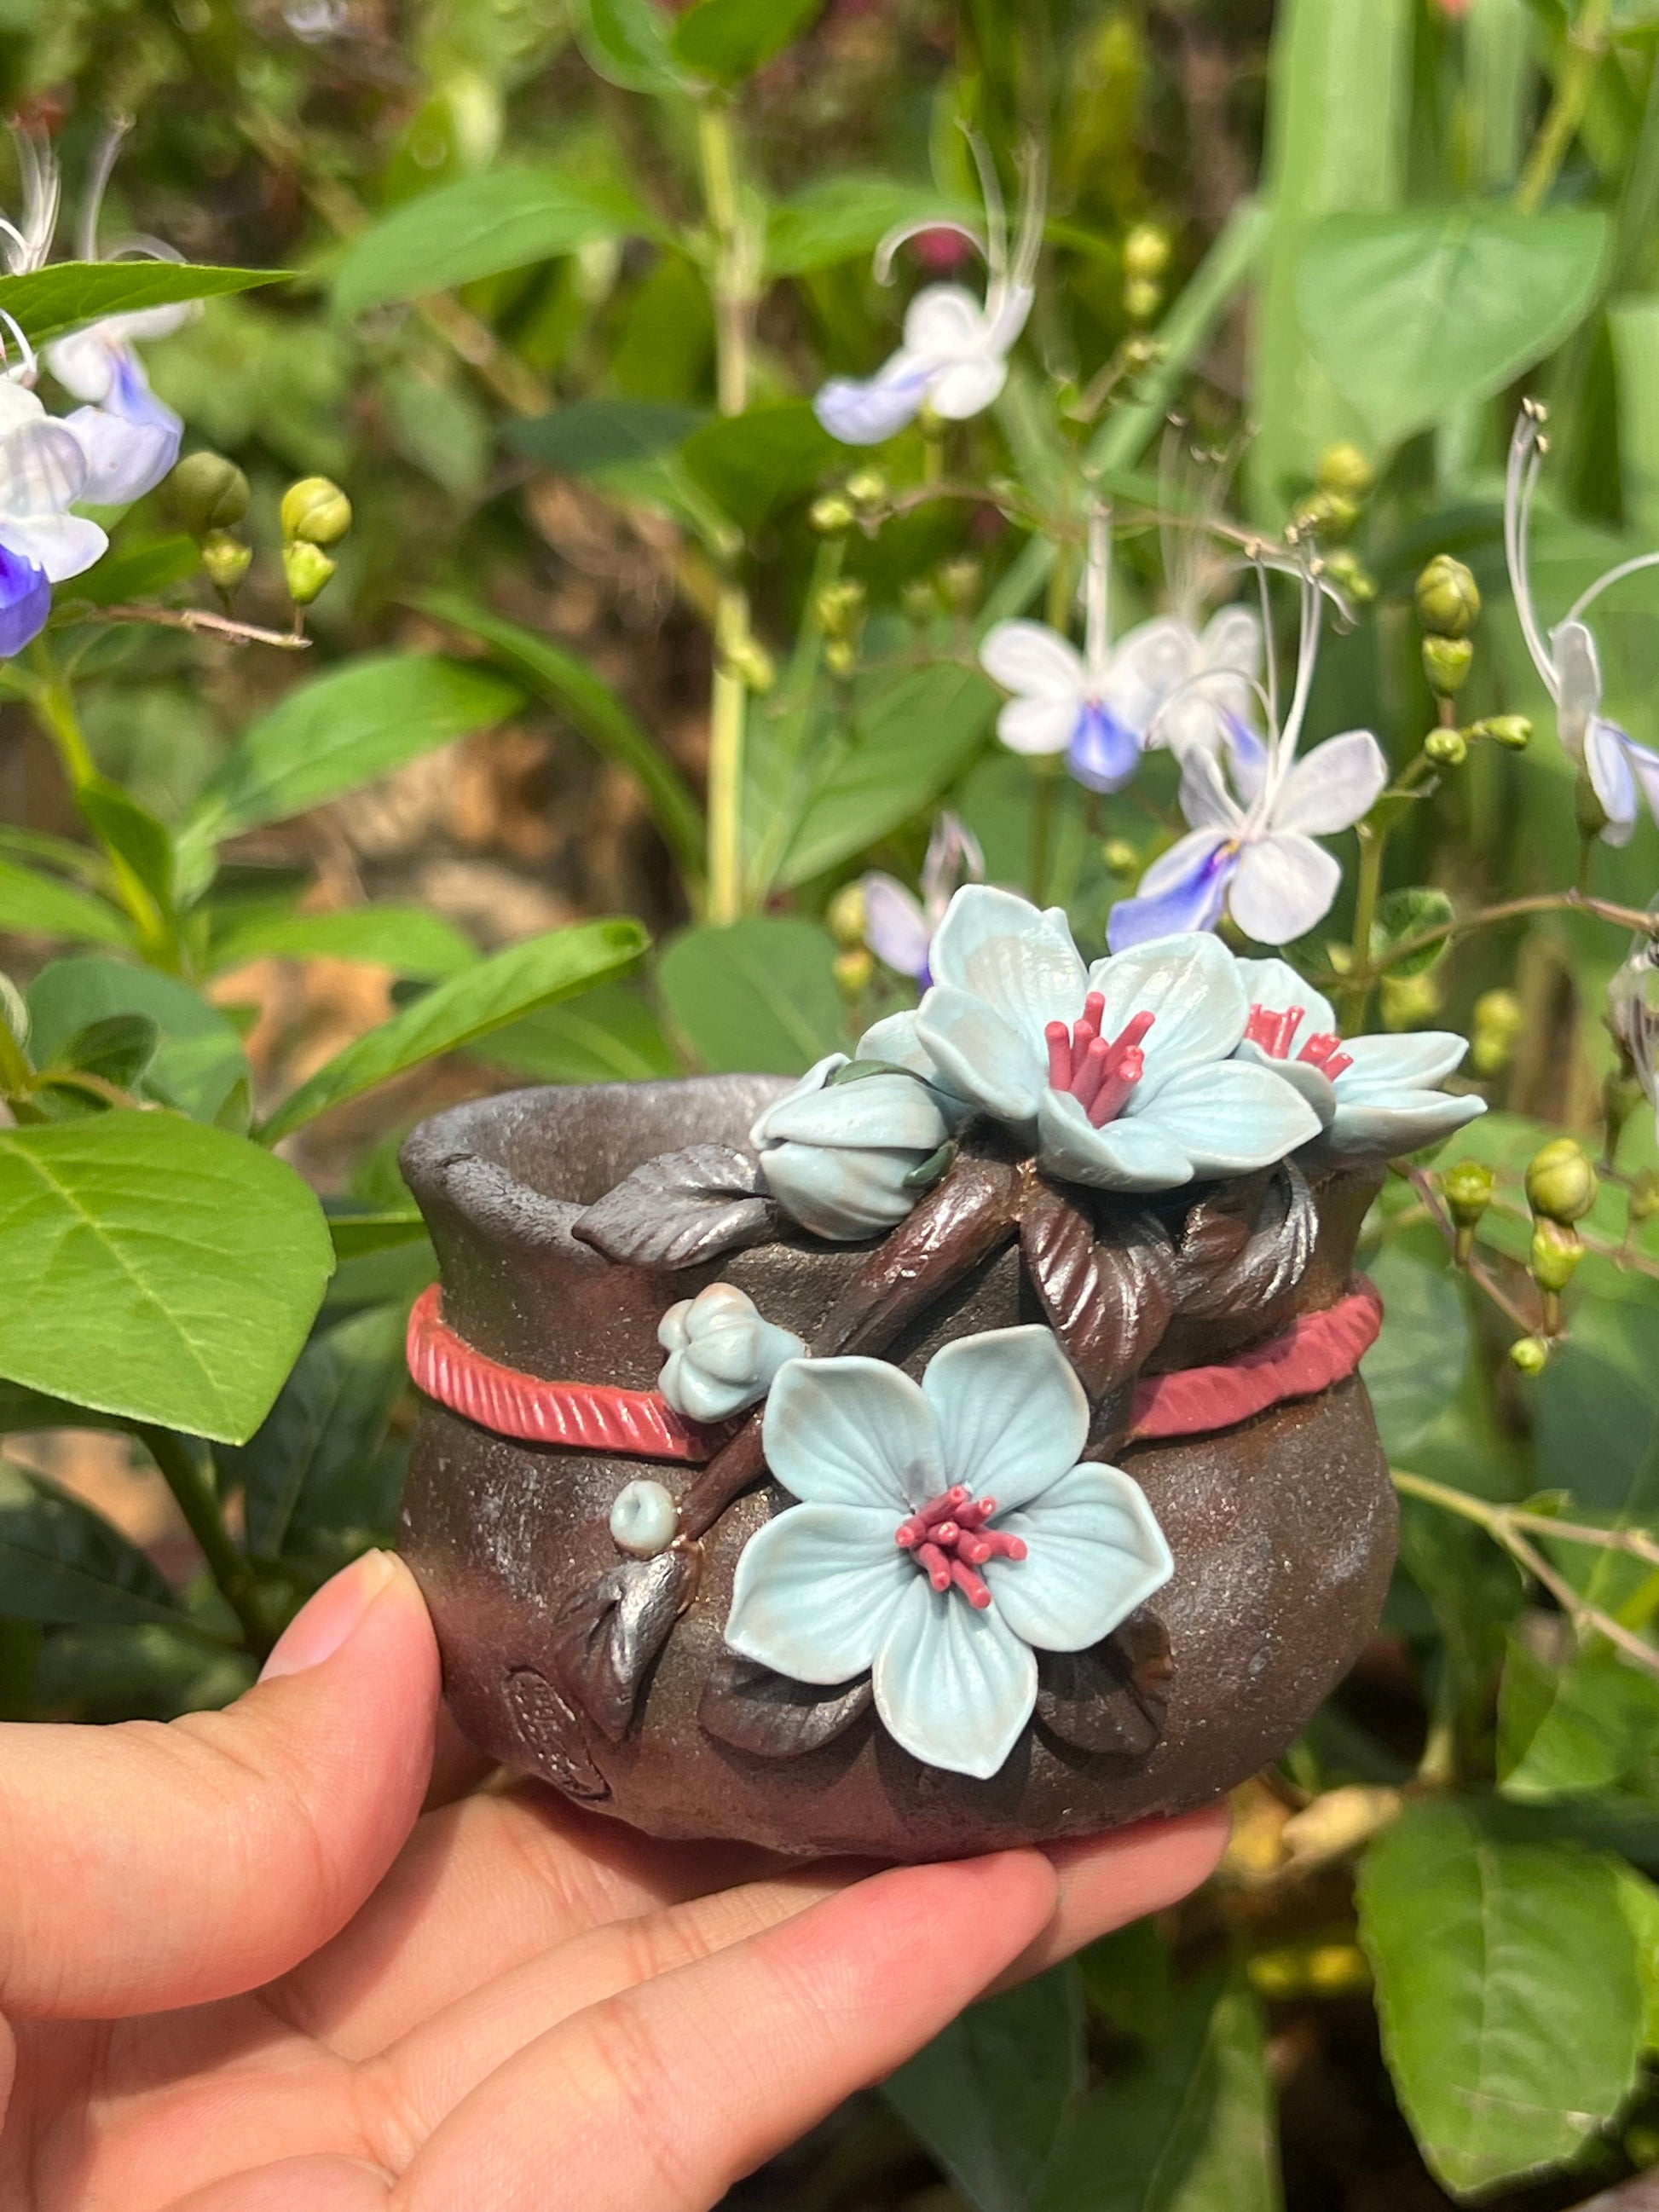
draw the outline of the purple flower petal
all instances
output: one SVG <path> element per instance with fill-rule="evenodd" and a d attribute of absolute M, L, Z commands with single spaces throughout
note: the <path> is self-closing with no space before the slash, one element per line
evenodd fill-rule
<path fill-rule="evenodd" d="M 1212 929 L 1220 920 L 1230 881 L 1238 865 L 1238 848 L 1217 832 L 1205 830 L 1185 839 L 1174 853 L 1190 848 L 1189 863 L 1175 880 L 1162 879 L 1151 894 L 1119 901 L 1112 908 L 1108 921 L 1108 946 L 1114 954 L 1159 938 L 1190 931 Z"/>
<path fill-rule="evenodd" d="M 1074 780 L 1089 790 L 1107 794 L 1120 789 L 1132 779 L 1140 759 L 1140 742 L 1134 732 L 1101 702 L 1085 699 L 1081 704 L 1066 757 L 1068 769 Z"/>
<path fill-rule="evenodd" d="M 51 584 L 43 568 L 0 543 L 0 659 L 10 659 L 21 651 L 43 629 L 50 613 L 52 603 Z"/>

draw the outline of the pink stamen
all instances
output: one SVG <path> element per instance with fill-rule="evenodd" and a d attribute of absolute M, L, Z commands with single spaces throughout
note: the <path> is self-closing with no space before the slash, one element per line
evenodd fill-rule
<path fill-rule="evenodd" d="M 1023 1540 L 984 1526 L 997 1510 L 995 1498 L 988 1497 L 972 1501 L 965 1486 L 957 1485 L 931 1499 L 899 1525 L 894 1539 L 900 1548 L 909 1551 L 937 1594 L 957 1589 L 976 1611 L 987 1609 L 993 1603 L 993 1591 L 976 1571 L 994 1558 L 1016 1561 L 1025 1559 L 1027 1548 Z"/>
<path fill-rule="evenodd" d="M 1316 1033 L 1310 1036 L 1297 1056 L 1298 1061 L 1314 1066 L 1333 1080 L 1353 1064 L 1352 1056 L 1341 1052 L 1341 1038 L 1334 1033 Z"/>
<path fill-rule="evenodd" d="M 1050 1087 L 1063 1092 L 1070 1091 L 1073 1073 L 1071 1036 L 1064 1024 L 1055 1020 L 1046 1025 L 1045 1033 L 1048 1058 L 1048 1077 Z"/>
<path fill-rule="evenodd" d="M 1078 1101 L 1096 1128 L 1119 1115 L 1146 1070 L 1142 1042 L 1156 1019 L 1150 1012 L 1133 1015 L 1116 1037 L 1107 1041 L 1098 1029 L 1105 1010 L 1103 994 L 1091 993 L 1086 999 L 1084 1013 L 1067 1038 L 1058 1022 L 1047 1025 L 1050 1086 Z"/>
<path fill-rule="evenodd" d="M 1119 1057 L 1115 1073 L 1105 1081 L 1087 1109 L 1091 1126 L 1101 1128 L 1121 1112 L 1131 1093 L 1144 1076 L 1145 1055 L 1138 1048 L 1128 1048 Z"/>
<path fill-rule="evenodd" d="M 1277 1012 L 1257 1004 L 1251 1008 L 1244 1036 L 1275 1059 L 1286 1058 L 1306 1011 L 1297 1006 Z M 1309 1055 L 1305 1050 L 1300 1056 L 1305 1060 Z"/>
<path fill-rule="evenodd" d="M 1070 1092 L 1086 1110 L 1091 1108 L 1103 1085 L 1108 1079 L 1112 1065 L 1112 1048 L 1107 1042 L 1097 1036 L 1087 1046 L 1074 1075 Z"/>

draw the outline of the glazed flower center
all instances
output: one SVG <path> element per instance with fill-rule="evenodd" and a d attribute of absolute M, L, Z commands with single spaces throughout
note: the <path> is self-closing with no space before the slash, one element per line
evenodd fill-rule
<path fill-rule="evenodd" d="M 1244 1036 L 1276 1060 L 1288 1060 L 1306 1010 L 1297 1006 L 1280 1011 L 1270 1010 L 1258 1004 L 1252 1006 Z M 1334 1033 L 1313 1032 L 1296 1054 L 1297 1061 L 1312 1066 L 1334 1080 L 1353 1064 L 1352 1056 L 1342 1051 L 1342 1039 Z"/>
<path fill-rule="evenodd" d="M 1045 1025 L 1050 1088 L 1079 1101 L 1092 1127 L 1099 1128 L 1121 1113 L 1145 1072 L 1145 1055 L 1140 1044 L 1156 1020 L 1150 1012 L 1134 1015 L 1114 1040 L 1101 1036 L 1104 997 L 1098 992 L 1088 994 L 1082 1018 L 1069 1030 L 1059 1020 Z"/>
<path fill-rule="evenodd" d="M 899 1525 L 894 1539 L 899 1547 L 911 1552 L 918 1568 L 927 1574 L 935 1591 L 943 1595 L 955 1587 L 975 1610 L 988 1609 L 993 1602 L 992 1591 L 977 1570 L 993 1557 L 1018 1561 L 1025 1558 L 1027 1547 L 1023 1540 L 985 1526 L 997 1511 L 996 1500 L 988 1497 L 974 1501 L 966 1487 L 958 1484 L 935 1496 Z"/>

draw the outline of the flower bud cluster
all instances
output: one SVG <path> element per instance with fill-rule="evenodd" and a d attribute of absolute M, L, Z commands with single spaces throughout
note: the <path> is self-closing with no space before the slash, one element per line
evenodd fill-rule
<path fill-rule="evenodd" d="M 289 596 L 297 610 L 313 604 L 335 574 L 337 564 L 326 549 L 339 544 L 349 530 L 353 517 L 349 499 L 328 478 L 313 476 L 292 484 L 282 501 L 281 520 L 283 535 L 283 569 Z"/>

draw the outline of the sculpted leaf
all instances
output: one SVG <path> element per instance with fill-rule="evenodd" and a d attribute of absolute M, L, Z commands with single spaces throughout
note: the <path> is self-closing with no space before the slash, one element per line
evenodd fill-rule
<path fill-rule="evenodd" d="M 1297 1288 L 1312 1260 L 1319 1230 L 1318 1214 L 1307 1181 L 1295 1164 L 1286 1160 L 1273 1173 L 1252 1208 L 1249 1199 L 1261 1186 L 1251 1184 L 1193 1207 L 1178 1254 L 1179 1312 L 1184 1317 L 1199 1320 L 1261 1315 L 1264 1319 Z"/>
<path fill-rule="evenodd" d="M 1135 1375 L 1162 1337 L 1174 1310 L 1176 1260 L 1167 1232 L 1156 1217 L 1143 1210 L 1114 1212 L 1103 1231 L 1089 1206 L 1060 1188 L 1042 1180 L 1032 1185 L 1023 1207 L 1020 1227 L 1023 1255 L 1048 1316 L 1090 1398 L 1097 1399 Z"/>
<path fill-rule="evenodd" d="M 558 1684 L 610 1741 L 619 1741 L 627 1731 L 643 1679 L 661 1648 L 689 1593 L 693 1565 L 687 1553 L 671 1550 L 650 1559 L 626 1561 L 568 1599 L 555 1624 L 549 1660 Z"/>
<path fill-rule="evenodd" d="M 868 1674 L 851 1684 L 825 1687 L 800 1683 L 727 1650 L 716 1660 L 699 1706 L 699 1722 L 708 1733 L 733 1747 L 763 1757 L 793 1758 L 813 1751 L 845 1733 L 872 1705 L 872 1685 Z"/>
<path fill-rule="evenodd" d="M 1168 1634 L 1157 1617 L 1144 1607 L 1104 1641 L 1082 1652 L 1040 1654 L 1036 1714 L 1042 1725 L 1061 1741 L 1089 1753 L 1137 1759 L 1146 1758 L 1162 1738 L 1172 1664 Z"/>
<path fill-rule="evenodd" d="M 754 1155 L 722 1145 L 701 1144 L 648 1160 L 583 1212 L 573 1225 L 571 1233 L 614 1261 L 676 1270 L 696 1266 L 761 1242 L 770 1233 L 775 1215 Z"/>
<path fill-rule="evenodd" d="M 609 1786 L 588 1755 L 575 1712 L 548 1680 L 535 1669 L 522 1667 L 508 1674 L 504 1692 L 526 1765 L 535 1768 L 569 1796 L 594 1802 L 610 1796 Z"/>

